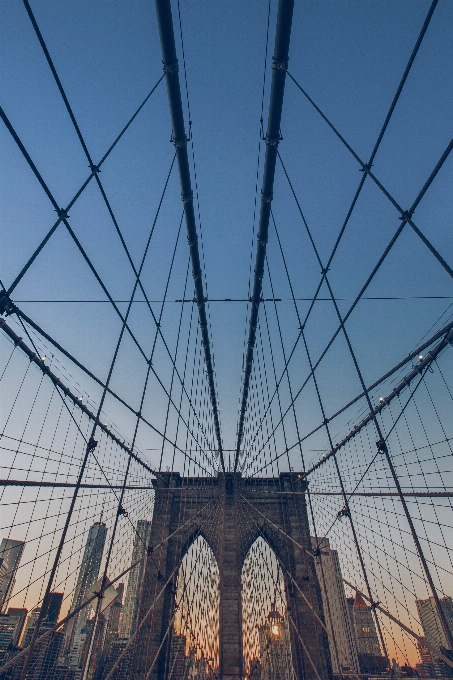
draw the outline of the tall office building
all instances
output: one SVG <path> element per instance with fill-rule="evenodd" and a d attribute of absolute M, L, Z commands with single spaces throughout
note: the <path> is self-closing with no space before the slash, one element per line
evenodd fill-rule
<path fill-rule="evenodd" d="M 341 568 L 337 551 L 330 547 L 329 539 L 324 537 L 311 538 L 314 551 L 319 546 L 320 555 L 315 559 L 315 567 L 321 590 L 325 621 L 328 632 L 330 653 L 332 664 L 333 673 L 337 674 L 349 668 L 359 673 L 359 667 L 355 632 L 348 609 L 343 583 L 336 575 L 342 577 Z"/>
<path fill-rule="evenodd" d="M 64 632 L 61 630 L 52 632 L 46 639 L 42 640 L 38 636 L 30 658 L 27 673 L 27 680 L 50 680 L 54 678 L 56 665 L 64 638 Z M 43 617 L 40 624 L 40 634 L 53 628 L 59 616 L 63 598 L 63 593 L 50 593 L 43 611 Z M 23 648 L 28 647 L 35 632 L 38 619 L 42 608 L 37 608 L 29 615 L 21 646 Z M 22 675 L 25 657 L 20 657 L 13 669 L 12 680 L 18 680 Z"/>
<path fill-rule="evenodd" d="M 8 602 L 11 597 L 14 587 L 16 579 L 16 575 L 23 552 L 25 544 L 25 542 L 4 538 L 0 545 L 0 558 L 2 566 L 7 569 L 3 577 L 0 593 L 0 609 L 3 613 L 8 606 Z"/>
<path fill-rule="evenodd" d="M 89 530 L 82 561 L 80 567 L 77 581 L 71 606 L 71 610 L 79 606 L 86 598 L 91 589 L 98 579 L 107 533 L 106 525 L 102 522 L 95 522 Z M 85 639 L 86 621 L 90 608 L 86 607 L 69 621 L 65 634 L 65 653 L 69 656 L 71 667 L 77 667 L 80 661 L 79 657 Z"/>
<path fill-rule="evenodd" d="M 371 608 L 365 602 L 360 594 L 357 592 L 354 600 L 353 611 L 357 643 L 357 650 L 359 654 L 364 654 L 381 655 L 381 651 L 378 637 Z"/>
<path fill-rule="evenodd" d="M 6 564 L 4 559 L 0 557 L 0 593 L 2 592 L 3 586 L 3 582 L 8 572 Z"/>
<path fill-rule="evenodd" d="M 360 594 L 357 592 L 355 598 L 348 598 L 347 603 L 354 628 L 360 672 L 364 674 L 378 675 L 387 671 L 387 661 L 386 657 L 382 656 L 381 649 L 371 608 L 365 602 Z"/>
<path fill-rule="evenodd" d="M 450 649 L 450 645 L 438 613 L 434 597 L 430 597 L 425 600 L 416 600 L 417 609 L 424 632 L 428 644 L 438 649 Z M 445 597 L 439 600 L 445 618 L 451 634 L 453 637 L 453 601 L 451 597 Z"/>
<path fill-rule="evenodd" d="M 26 618 L 28 612 L 27 609 L 17 608 L 9 608 L 6 614 L 0 615 L 0 662 L 4 660 L 8 654 L 18 647 L 20 639 L 24 626 Z"/>
<path fill-rule="evenodd" d="M 133 635 L 135 631 L 139 605 L 139 600 L 143 581 L 145 566 L 145 561 L 143 558 L 129 573 L 129 577 L 124 606 L 122 621 L 120 629 L 120 636 L 128 638 Z M 151 522 L 147 520 L 138 520 L 132 553 L 131 564 L 141 559 L 146 553 L 150 538 L 151 526 Z"/>
<path fill-rule="evenodd" d="M 267 622 L 258 629 L 260 649 L 260 662 L 261 676 L 262 680 L 295 680 L 295 676 L 292 661 L 290 637 L 287 622 L 283 616 L 273 606 L 267 617 Z"/>
<path fill-rule="evenodd" d="M 56 592 L 51 592 L 48 596 L 43 611 L 43 621 L 47 623 L 51 623 L 53 625 L 57 622 L 58 618 L 61 608 L 63 600 L 64 594 Z"/>

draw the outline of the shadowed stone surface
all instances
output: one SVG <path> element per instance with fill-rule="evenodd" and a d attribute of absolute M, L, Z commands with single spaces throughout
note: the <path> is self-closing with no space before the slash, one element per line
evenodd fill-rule
<path fill-rule="evenodd" d="M 150 551 L 147 561 L 139 612 L 139 629 L 131 676 L 135 680 L 145 680 L 151 669 L 150 680 L 163 680 L 167 678 L 178 567 L 191 544 L 199 535 L 203 536 L 214 553 L 220 571 L 220 679 L 225 680 L 240 680 L 244 677 L 242 640 L 241 573 L 246 554 L 259 535 L 270 544 L 281 564 L 284 575 L 288 612 L 294 623 L 290 623 L 292 655 L 296 678 L 308 680 L 327 680 L 332 676 L 326 635 L 310 608 L 290 578 L 289 573 L 319 616 L 323 618 L 320 590 L 312 558 L 281 533 L 280 529 L 305 548 L 311 550 L 310 536 L 305 496 L 306 483 L 298 473 L 281 473 L 278 478 L 242 478 L 239 474 L 227 473 L 212 477 L 182 478 L 178 472 L 167 472 L 154 482 L 156 494 L 150 541 L 151 548 L 170 536 L 164 544 Z M 165 585 L 164 592 L 150 611 L 151 606 Z"/>

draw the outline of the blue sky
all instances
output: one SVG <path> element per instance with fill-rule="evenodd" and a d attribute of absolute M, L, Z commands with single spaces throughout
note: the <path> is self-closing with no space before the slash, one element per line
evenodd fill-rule
<path fill-rule="evenodd" d="M 198 228 L 202 235 L 206 282 L 209 298 L 247 298 L 252 245 L 268 4 L 260 1 L 181 0 L 180 6 L 199 203 Z M 295 2 L 289 70 L 362 158 L 369 157 L 429 7 L 429 2 Z M 99 159 L 161 75 L 161 55 L 153 3 L 136 1 L 35 2 L 31 5 L 93 159 Z M 2 106 L 59 204 L 66 205 L 89 174 L 84 155 L 22 3 L 5 0 L 2 4 Z M 451 78 L 453 13 L 451 2 L 440 0 L 374 163 L 375 174 L 405 210 L 409 207 L 450 140 L 452 100 Z M 451 300 L 411 299 L 416 296 L 453 296 L 452 281 L 408 226 L 367 292 L 371 296 L 399 296 L 405 300 L 363 300 L 347 324 L 366 382 L 371 382 L 403 357 L 438 320 Z M 292 83 L 287 78 L 280 151 L 323 261 L 327 260 L 361 177 L 358 165 Z M 172 159 L 171 130 L 165 86 L 161 84 L 104 165 L 100 176 L 134 261 L 139 263 Z M 55 220 L 55 212 L 6 129 L 2 127 L 1 278 L 7 288 Z M 398 226 L 398 212 L 368 179 L 331 266 L 330 279 L 336 297 L 354 298 Z M 107 304 L 19 302 L 21 308 L 100 377 L 105 379 L 120 326 L 118 318 Z M 62 224 L 12 295 L 13 300 L 104 300 L 104 296 Z M 234 448 L 247 312 L 246 302 L 210 303 L 210 315 L 224 446 Z M 92 182 L 70 212 L 71 224 L 115 299 L 128 300 L 134 278 L 97 188 Z M 311 298 L 319 280 L 319 268 L 282 170 L 277 168 L 273 209 L 296 297 Z M 161 300 L 182 211 L 177 173 L 172 173 L 142 278 L 151 300 Z M 452 159 L 448 159 L 414 215 L 415 222 L 451 265 Z M 328 412 L 339 407 L 360 389 L 343 337 L 339 337 L 320 368 L 319 379 Z M 271 228 L 268 252 L 269 265 L 285 340 L 288 352 L 299 330 L 274 232 Z M 174 348 L 180 307 L 173 301 L 182 297 L 188 254 L 184 230 L 180 239 L 161 328 Z M 136 404 L 143 379 L 143 365 L 131 342 L 126 340 L 112 381 L 120 394 Z M 307 328 L 307 342 L 315 360 L 338 324 L 330 302 L 317 302 Z M 144 346 L 150 349 L 154 328 L 142 302 L 133 307 L 133 325 Z M 266 121 L 277 3 L 272 0 L 264 104 L 264 126 Z M 321 414 L 313 390 L 309 387 L 301 411 L 308 430 Z M 301 385 L 308 365 L 301 351 L 293 361 L 293 384 Z M 166 402 L 155 385 L 152 390 L 153 414 L 161 423 Z M 269 308 L 278 370 L 283 366 L 273 308 Z M 128 437 L 132 425 L 111 404 L 111 416 Z M 183 89 L 185 85 L 177 5 L 173 6 Z M 165 383 L 170 384 L 170 368 L 160 347 L 157 360 Z M 99 393 L 75 371 L 95 402 Z M 265 297 L 271 297 L 269 278 L 264 279 Z M 298 306 L 303 317 L 310 303 L 301 301 Z M 346 312 L 351 301 L 339 301 L 341 312 Z M 264 151 L 262 146 L 258 187 Z"/>

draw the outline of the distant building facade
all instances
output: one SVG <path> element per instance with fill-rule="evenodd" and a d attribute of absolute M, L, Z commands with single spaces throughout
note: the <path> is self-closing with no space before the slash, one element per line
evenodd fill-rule
<path fill-rule="evenodd" d="M 373 616 L 372 610 L 365 602 L 360 594 L 357 592 L 355 598 L 348 598 L 347 603 L 348 609 L 354 628 L 356 639 L 357 654 L 360 672 L 369 675 L 378 675 L 388 670 L 388 663 L 386 657 L 382 656 L 382 653 Z"/>
<path fill-rule="evenodd" d="M 4 661 L 6 657 L 18 647 L 25 623 L 28 612 L 28 609 L 13 608 L 9 608 L 6 614 L 0 615 L 0 662 Z"/>
<path fill-rule="evenodd" d="M 79 606 L 86 598 L 91 589 L 98 579 L 107 533 L 106 525 L 102 522 L 95 522 L 89 530 L 71 606 L 71 611 Z M 68 662 L 70 666 L 78 672 L 81 664 L 81 655 L 86 637 L 90 630 L 90 624 L 86 621 L 91 608 L 87 607 L 82 610 L 69 621 L 65 631 L 64 656 L 64 663 Z"/>
<path fill-rule="evenodd" d="M 434 597 L 430 597 L 424 600 L 416 600 L 416 605 L 420 621 L 428 644 L 440 650 L 442 649 L 447 650 L 451 648 L 438 613 Z M 451 597 L 444 597 L 439 601 L 451 635 L 453 636 L 453 601 Z"/>
<path fill-rule="evenodd" d="M 0 545 L 0 560 L 3 574 L 0 593 L 0 612 L 5 612 L 12 594 L 16 580 L 16 576 L 25 545 L 25 541 L 20 541 L 4 538 Z"/>
<path fill-rule="evenodd" d="M 349 612 L 343 583 L 341 579 L 341 567 L 337 551 L 330 547 L 329 539 L 324 537 L 312 538 L 312 548 L 319 551 L 315 560 L 315 566 L 321 591 L 326 627 L 328 632 L 329 644 L 333 673 L 338 674 L 349 669 L 359 673 L 359 668 L 356 639 L 354 624 Z"/>
<path fill-rule="evenodd" d="M 139 600 L 142 587 L 146 560 L 141 558 L 145 556 L 149 542 L 152 522 L 147 520 L 139 520 L 137 524 L 131 560 L 132 564 L 140 560 L 142 561 L 130 570 L 124 605 L 120 630 L 121 637 L 129 638 L 134 634 L 136 627 L 139 605 Z"/>

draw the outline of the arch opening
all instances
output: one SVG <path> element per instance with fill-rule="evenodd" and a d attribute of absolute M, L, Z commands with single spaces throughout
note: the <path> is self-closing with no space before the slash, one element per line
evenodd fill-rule
<path fill-rule="evenodd" d="M 190 546 L 182 559 L 178 574 L 175 598 L 175 612 L 172 641 L 170 653 L 168 678 L 177 677 L 190 677 L 197 673 L 202 677 L 216 673 L 219 666 L 219 604 L 220 600 L 219 587 L 220 578 L 219 569 L 214 553 L 203 536 L 198 536 Z"/>
<path fill-rule="evenodd" d="M 288 610 L 284 576 L 275 552 L 263 538 L 259 536 L 251 546 L 245 558 L 241 574 L 242 612 L 242 632 L 244 667 L 247 677 L 271 677 L 277 680 L 296 680 L 292 660 Z"/>

